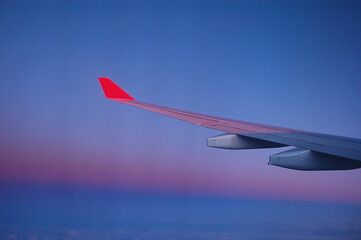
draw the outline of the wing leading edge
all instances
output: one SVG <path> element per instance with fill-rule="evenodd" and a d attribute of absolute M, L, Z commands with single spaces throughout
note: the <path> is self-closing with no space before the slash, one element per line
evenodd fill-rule
<path fill-rule="evenodd" d="M 106 98 L 166 116 L 195 124 L 201 126 L 226 132 L 227 134 L 208 139 L 208 146 L 230 149 L 250 149 L 289 146 L 294 146 L 298 148 L 288 151 L 270 156 L 269 164 L 289 168 L 300 170 L 340 170 L 361 168 L 361 139 L 356 139 L 303 131 L 266 125 L 218 117 L 170 108 L 137 101 L 108 78 L 98 78 L 105 94 Z"/>

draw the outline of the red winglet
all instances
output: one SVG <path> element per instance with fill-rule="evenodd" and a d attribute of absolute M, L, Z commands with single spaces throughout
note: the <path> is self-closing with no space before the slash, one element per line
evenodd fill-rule
<path fill-rule="evenodd" d="M 99 80 L 105 94 L 106 98 L 121 100 L 126 101 L 133 101 L 136 100 L 132 97 L 117 85 L 112 81 L 109 78 L 99 77 Z"/>

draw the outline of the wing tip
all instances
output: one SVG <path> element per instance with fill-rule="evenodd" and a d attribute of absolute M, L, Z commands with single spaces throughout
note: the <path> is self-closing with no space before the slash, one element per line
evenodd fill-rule
<path fill-rule="evenodd" d="M 106 98 L 117 100 L 126 101 L 135 101 L 135 99 L 126 92 L 111 80 L 109 78 L 105 77 L 100 77 L 98 78 L 101 85 Z"/>

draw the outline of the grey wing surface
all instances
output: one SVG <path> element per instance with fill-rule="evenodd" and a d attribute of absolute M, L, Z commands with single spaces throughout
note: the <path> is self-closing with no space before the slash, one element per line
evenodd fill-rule
<path fill-rule="evenodd" d="M 230 149 L 246 149 L 269 148 L 289 146 L 294 146 L 296 148 L 270 156 L 269 164 L 282 167 L 299 170 L 343 170 L 361 168 L 361 139 L 356 139 L 311 132 L 272 126 L 218 117 L 150 104 L 137 101 L 108 78 L 99 78 L 102 87 L 107 98 L 139 108 L 208 128 L 219 130 L 225 132 L 225 134 L 208 139 L 208 146 L 217 148 Z"/>

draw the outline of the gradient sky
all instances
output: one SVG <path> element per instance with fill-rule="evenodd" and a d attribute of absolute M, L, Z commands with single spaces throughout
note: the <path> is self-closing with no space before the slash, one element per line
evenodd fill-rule
<path fill-rule="evenodd" d="M 360 120 L 361 116 L 361 3 L 357 1 L 0 1 L 0 70 L 2 86 L 0 90 L 0 182 L 6 184 L 36 184 L 159 193 L 183 194 L 187 195 L 308 201 L 361 203 L 361 170 L 333 172 L 305 172 L 289 170 L 267 165 L 268 156 L 283 149 L 234 151 L 207 148 L 205 140 L 222 132 L 199 127 L 110 101 L 105 99 L 97 77 L 102 76 L 109 77 L 138 100 L 161 105 L 230 118 L 304 130 L 361 138 Z"/>
<path fill-rule="evenodd" d="M 286 149 L 230 151 L 206 147 L 206 139 L 222 133 L 138 109 L 105 99 L 97 77 L 102 76 L 110 78 L 140 101 L 218 116 L 291 128 L 352 137 L 361 138 L 361 5 L 359 1 L 16 1 L 0 1 L 0 72 L 1 76 L 0 103 L 0 238 L 7 239 L 34 237 L 43 238 L 66 237 L 70 239 L 131 238 L 232 239 L 359 239 L 361 232 L 361 170 L 314 172 L 295 171 L 267 165 L 269 155 Z"/>

